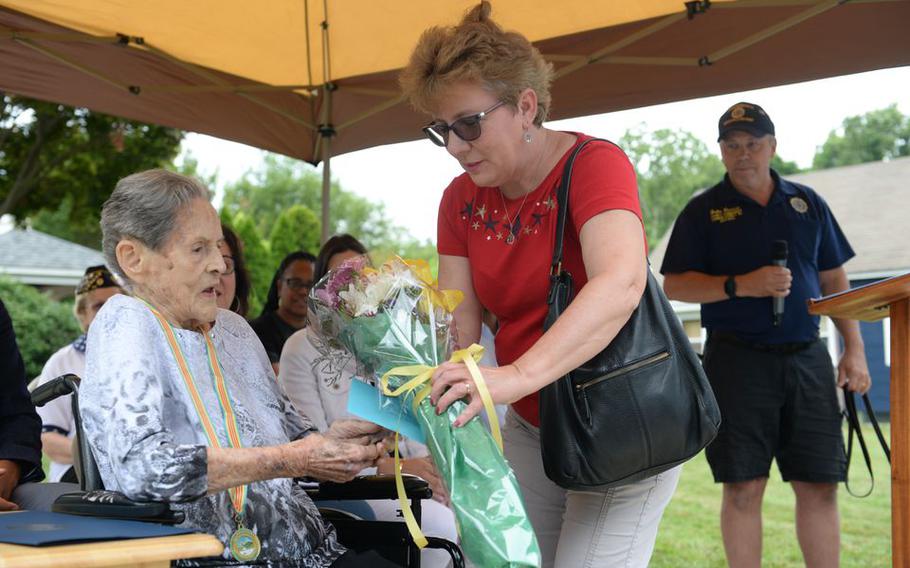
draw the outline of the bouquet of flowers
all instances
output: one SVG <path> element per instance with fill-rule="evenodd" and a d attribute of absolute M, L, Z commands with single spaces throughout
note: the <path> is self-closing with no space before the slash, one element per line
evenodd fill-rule
<path fill-rule="evenodd" d="M 430 453 L 449 493 L 464 551 L 474 564 L 485 567 L 538 566 L 541 560 L 538 544 L 524 507 L 516 479 L 496 443 L 480 420 L 473 420 L 460 428 L 453 428 L 452 423 L 465 407 L 459 400 L 439 416 L 427 396 L 432 369 L 449 359 L 454 346 L 452 313 L 462 297 L 461 291 L 438 291 L 426 262 L 394 259 L 376 269 L 368 266 L 364 257 L 349 260 L 317 282 L 309 296 L 310 324 L 329 342 L 352 353 L 358 364 L 358 372 L 362 377 L 385 378 L 389 391 L 402 390 L 401 409 L 415 419 L 425 436 Z"/>

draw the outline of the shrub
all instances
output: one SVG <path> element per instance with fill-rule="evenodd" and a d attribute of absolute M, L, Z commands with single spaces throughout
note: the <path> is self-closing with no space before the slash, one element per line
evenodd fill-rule
<path fill-rule="evenodd" d="M 8 309 L 16 335 L 18 345 L 24 361 L 28 380 L 31 380 L 39 375 L 45 363 L 52 354 L 79 336 L 80 328 L 72 313 L 72 303 L 55 301 L 32 287 L 4 277 L 0 277 L 0 297 Z"/>

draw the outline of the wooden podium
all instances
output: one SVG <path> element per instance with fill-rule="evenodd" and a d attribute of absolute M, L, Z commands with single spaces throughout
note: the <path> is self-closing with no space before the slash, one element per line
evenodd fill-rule
<path fill-rule="evenodd" d="M 902 276 L 887 279 L 809 302 L 809 312 L 814 315 L 826 315 L 830 317 L 875 322 L 891 315 L 891 381 L 890 385 L 892 486 L 892 566 L 899 568 L 910 568 L 910 448 L 907 443 L 910 439 L 910 273 Z"/>

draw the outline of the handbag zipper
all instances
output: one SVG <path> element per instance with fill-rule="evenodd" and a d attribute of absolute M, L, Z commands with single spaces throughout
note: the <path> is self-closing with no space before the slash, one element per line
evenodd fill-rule
<path fill-rule="evenodd" d="M 575 388 L 579 393 L 588 388 L 596 385 L 603 381 L 611 379 L 624 374 L 632 372 L 641 368 L 661 361 L 669 358 L 671 353 L 664 351 L 648 357 L 624 367 L 612 371 L 600 377 L 575 386 Z"/>

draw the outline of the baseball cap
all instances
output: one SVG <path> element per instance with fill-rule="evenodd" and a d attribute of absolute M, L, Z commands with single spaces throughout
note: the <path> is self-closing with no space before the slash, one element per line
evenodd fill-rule
<path fill-rule="evenodd" d="M 75 290 L 75 295 L 85 294 L 99 288 L 112 287 L 121 287 L 111 272 L 103 265 L 97 265 L 88 267 Z"/>
<path fill-rule="evenodd" d="M 774 125 L 767 113 L 758 105 L 745 102 L 741 102 L 732 106 L 721 116 L 718 124 L 719 132 L 718 141 L 722 140 L 729 132 L 738 130 L 746 132 L 757 137 L 775 134 Z"/>

